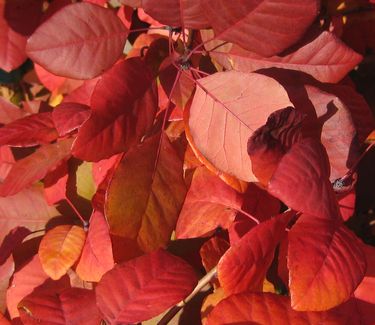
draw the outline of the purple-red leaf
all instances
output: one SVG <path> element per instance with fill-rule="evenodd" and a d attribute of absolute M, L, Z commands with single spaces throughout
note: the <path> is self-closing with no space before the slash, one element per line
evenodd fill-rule
<path fill-rule="evenodd" d="M 31 59 L 49 71 L 57 75 L 78 79 L 90 79 L 95 77 L 102 73 L 109 68 L 121 57 L 126 38 L 128 33 L 121 21 L 111 10 L 89 3 L 75 3 L 64 7 L 57 12 L 36 29 L 29 39 L 26 47 L 27 53 Z"/>
<path fill-rule="evenodd" d="M 178 302 L 187 296 L 194 287 L 197 281 L 195 273 L 191 266 L 184 261 L 162 250 L 154 252 L 118 265 L 113 269 L 104 275 L 96 288 L 97 303 L 99 308 L 106 320 L 113 324 L 122 324 L 137 323 L 152 318 Z"/>
<path fill-rule="evenodd" d="M 157 100 L 151 71 L 140 58 L 133 58 L 121 62 L 105 73 L 97 84 L 91 99 L 91 103 L 92 113 L 88 120 L 80 127 L 77 138 L 73 146 L 73 154 L 82 159 L 92 161 L 98 161 L 102 159 L 107 158 L 117 153 L 125 151 L 133 144 L 139 141 L 149 129 L 152 126 L 157 109 Z"/>
<path fill-rule="evenodd" d="M 53 110 L 52 115 L 53 121 L 60 136 L 64 136 L 68 134 L 74 130 L 80 127 L 89 117 L 91 112 L 88 106 L 82 104 L 76 103 L 64 102 L 59 105 Z"/>
<path fill-rule="evenodd" d="M 14 121 L 0 128 L 0 145 L 6 144 L 12 146 L 18 146 L 23 147 L 34 146 L 39 144 L 48 143 L 56 139 L 58 135 L 53 122 L 51 112 L 47 112 L 45 113 L 40 113 L 27 116 Z"/>

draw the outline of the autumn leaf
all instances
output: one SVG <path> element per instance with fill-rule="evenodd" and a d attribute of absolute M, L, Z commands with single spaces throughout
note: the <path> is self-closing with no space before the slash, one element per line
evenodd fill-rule
<path fill-rule="evenodd" d="M 35 31 L 28 40 L 26 49 L 28 56 L 37 63 L 55 75 L 78 79 L 91 79 L 102 73 L 109 68 L 121 57 L 126 38 L 128 33 L 121 21 L 113 12 L 105 8 L 88 3 L 76 3 L 64 7 L 58 11 L 41 25 Z M 87 60 L 87 56 L 96 61 Z"/>
<path fill-rule="evenodd" d="M 82 254 L 78 263 L 76 270 L 77 273 L 80 278 L 86 281 L 95 282 L 99 282 L 102 276 L 108 271 L 113 268 L 114 265 L 111 241 L 109 235 L 109 228 L 103 214 L 98 211 L 94 211 L 90 219 L 90 224 L 85 243 L 82 250 Z"/>
<path fill-rule="evenodd" d="M 253 228 L 237 242 L 229 248 L 220 260 L 218 267 L 218 277 L 220 284 L 224 289 L 226 296 L 246 291 L 260 291 L 267 271 L 273 259 L 275 250 L 285 230 L 286 226 L 293 214 L 289 212 L 282 215 L 278 215 L 269 220 L 258 225 Z M 239 259 L 242 263 L 238 263 Z"/>
<path fill-rule="evenodd" d="M 300 38 L 315 18 L 319 10 L 319 1 L 300 0 L 296 1 L 279 1 L 271 0 L 251 1 L 243 0 L 237 1 L 236 5 L 232 5 L 228 2 L 222 1 L 209 0 L 201 3 L 202 7 L 207 18 L 215 33 L 215 37 L 222 40 L 236 43 L 244 48 L 248 50 L 253 51 L 266 57 L 271 56 L 280 52 L 294 43 Z M 269 39 L 273 42 L 264 42 Z"/>
<path fill-rule="evenodd" d="M 181 300 L 188 295 L 196 283 L 196 278 L 194 270 L 184 261 L 162 250 L 154 252 L 120 264 L 103 276 L 96 289 L 97 304 L 105 319 L 114 324 L 127 323 L 137 323 L 152 318 Z"/>
<path fill-rule="evenodd" d="M 68 225 L 62 225 L 54 228 L 47 232 L 40 244 L 38 253 L 43 269 L 52 279 L 56 280 L 60 279 L 77 260 L 81 254 L 82 249 L 84 245 L 86 234 L 84 230 L 81 227 Z"/>
<path fill-rule="evenodd" d="M 191 238 L 210 235 L 216 228 L 221 227 L 225 229 L 229 227 L 233 221 L 236 214 L 240 211 L 243 200 L 242 196 L 232 188 L 206 169 L 205 167 L 198 167 L 194 173 L 191 185 L 187 194 L 179 216 L 176 228 L 176 236 L 178 239 Z"/>
<path fill-rule="evenodd" d="M 157 134 L 130 150 L 122 159 L 113 176 L 108 188 L 105 207 L 105 212 L 109 225 L 111 234 L 125 238 L 133 242 L 144 252 L 149 252 L 166 245 L 176 224 L 178 215 L 185 197 L 186 189 L 182 176 L 182 163 L 165 134 Z"/>
<path fill-rule="evenodd" d="M 231 174 L 244 181 L 256 181 L 256 177 L 252 174 L 250 160 L 247 154 L 247 141 L 254 131 L 265 123 L 269 115 L 275 110 L 287 107 L 292 105 L 284 88 L 272 78 L 253 73 L 245 73 L 234 71 L 227 71 L 212 75 L 199 80 L 195 94 L 186 123 L 190 131 L 192 139 L 189 139 L 201 154 L 197 157 L 204 163 L 212 166 L 218 170 Z M 270 92 L 274 95 L 269 96 Z"/>
<path fill-rule="evenodd" d="M 79 158 L 90 161 L 98 161 L 124 151 L 128 150 L 130 146 L 140 141 L 142 137 L 147 133 L 152 126 L 157 109 L 157 98 L 152 80 L 153 76 L 150 70 L 140 58 L 133 58 L 118 63 L 103 75 L 96 86 L 91 99 L 91 107 L 92 111 L 90 116 L 80 128 L 72 149 L 73 155 Z M 116 84 L 115 88 L 112 86 Z"/>
<path fill-rule="evenodd" d="M 288 252 L 289 283 L 291 295 L 291 305 L 293 309 L 301 311 L 320 311 L 332 308 L 348 300 L 364 276 L 366 265 L 366 261 L 359 242 L 353 233 L 340 223 L 329 218 L 324 218 L 303 214 L 288 234 L 289 239 Z"/>

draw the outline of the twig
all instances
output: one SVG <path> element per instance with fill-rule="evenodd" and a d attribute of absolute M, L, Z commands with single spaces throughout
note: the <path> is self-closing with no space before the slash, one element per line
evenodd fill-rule
<path fill-rule="evenodd" d="M 164 325 L 168 324 L 181 309 L 199 293 L 217 274 L 217 267 L 214 267 L 213 269 L 208 272 L 205 276 L 201 278 L 197 285 L 191 293 L 190 295 L 170 309 L 157 324 L 158 325 Z"/>

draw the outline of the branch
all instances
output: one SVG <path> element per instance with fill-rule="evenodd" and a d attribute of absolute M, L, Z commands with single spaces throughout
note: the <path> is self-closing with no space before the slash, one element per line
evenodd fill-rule
<path fill-rule="evenodd" d="M 158 325 L 164 325 L 168 324 L 181 309 L 199 293 L 217 274 L 217 267 L 214 267 L 213 269 L 208 272 L 205 276 L 201 278 L 197 285 L 191 293 L 183 300 L 171 308 L 163 317 L 157 324 Z"/>

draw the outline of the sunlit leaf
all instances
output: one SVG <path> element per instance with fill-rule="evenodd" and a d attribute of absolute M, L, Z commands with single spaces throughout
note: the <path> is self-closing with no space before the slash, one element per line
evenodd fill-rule
<path fill-rule="evenodd" d="M 62 8 L 36 29 L 29 39 L 26 48 L 28 56 L 34 61 L 49 71 L 59 76 L 63 76 L 78 79 L 91 79 L 102 73 L 109 68 L 121 57 L 126 38 L 128 33 L 121 21 L 112 11 L 102 7 L 88 3 L 75 3 Z"/>
<path fill-rule="evenodd" d="M 47 232 L 40 244 L 38 253 L 43 269 L 52 279 L 56 280 L 62 277 L 73 264 L 78 260 L 85 242 L 86 234 L 84 230 L 81 227 L 68 225 L 62 225 L 54 228 Z"/>
<path fill-rule="evenodd" d="M 288 234 L 289 239 L 288 252 L 289 283 L 291 295 L 291 304 L 294 309 L 301 311 L 305 310 L 318 311 L 327 310 L 348 300 L 364 275 L 366 267 L 366 261 L 358 239 L 343 224 L 328 218 L 321 218 L 304 214 L 299 219 Z"/>
<path fill-rule="evenodd" d="M 227 71 L 209 76 L 198 81 L 197 89 L 190 110 L 187 124 L 191 134 L 193 145 L 200 153 L 199 158 L 207 165 L 246 181 L 257 181 L 251 170 L 251 162 L 247 152 L 247 141 L 253 132 L 265 123 L 269 115 L 275 110 L 287 107 L 292 105 L 286 92 L 282 86 L 273 79 L 254 73 L 245 73 L 234 71 Z"/>

